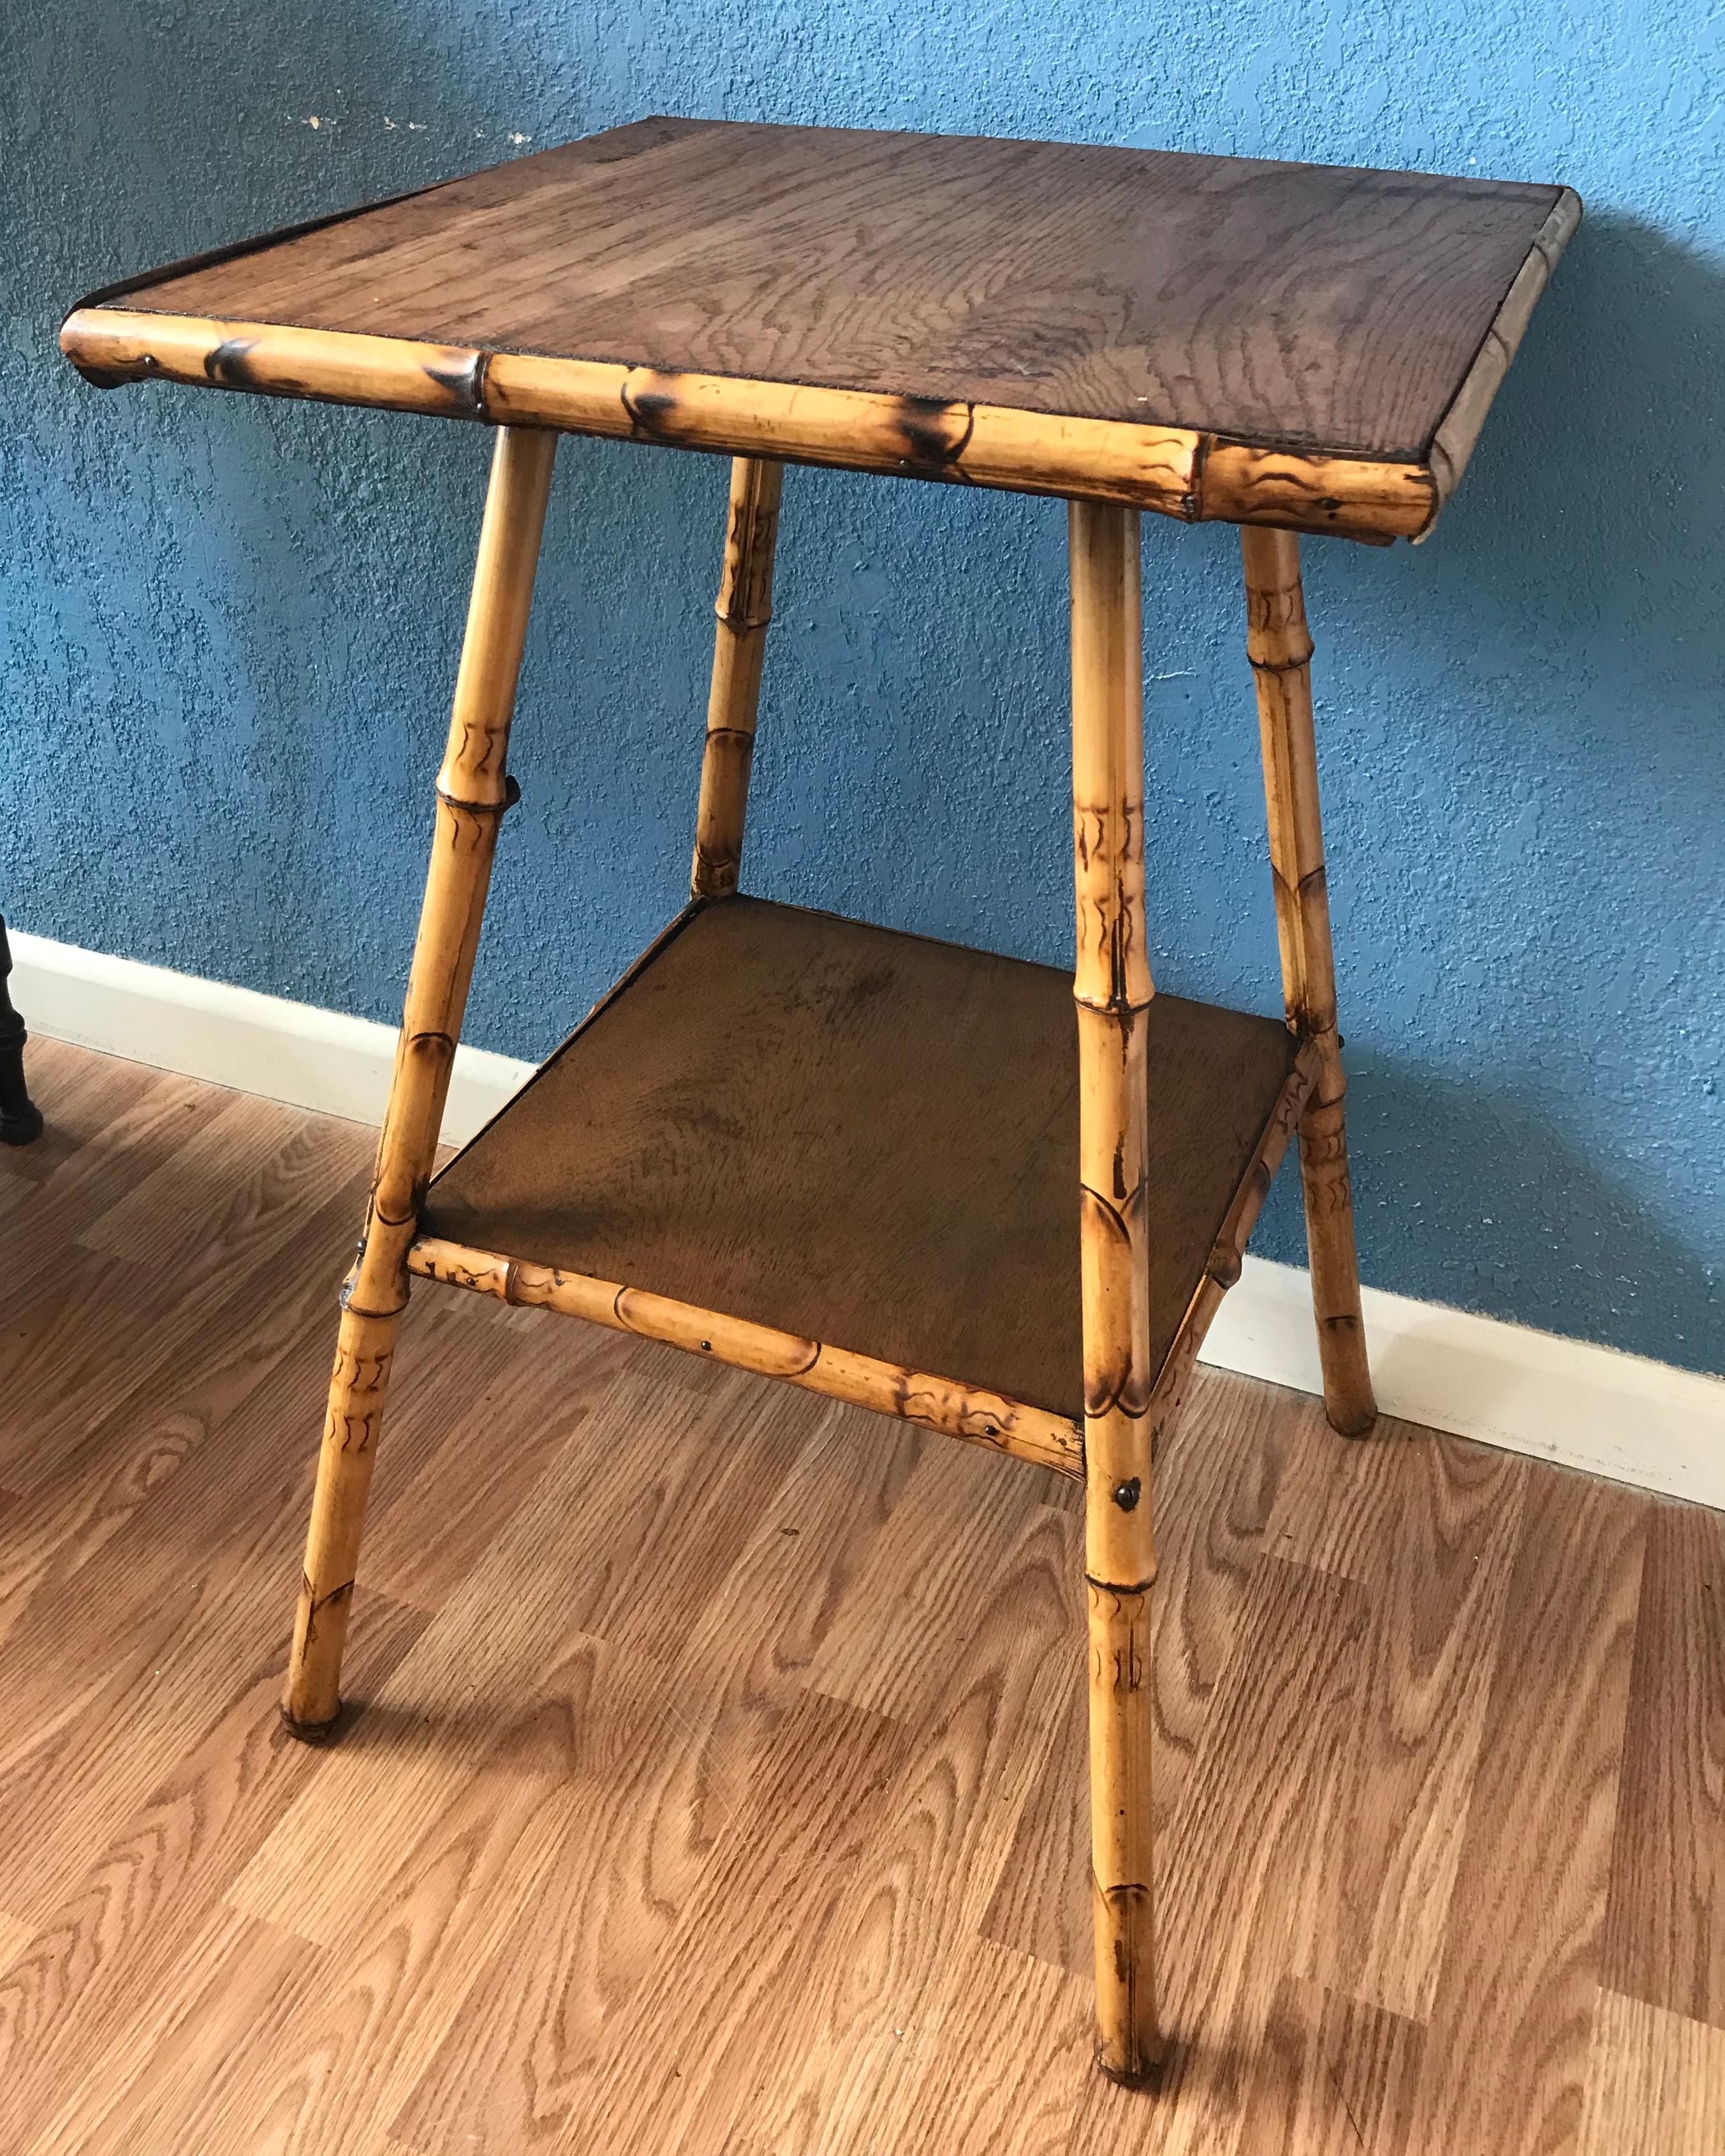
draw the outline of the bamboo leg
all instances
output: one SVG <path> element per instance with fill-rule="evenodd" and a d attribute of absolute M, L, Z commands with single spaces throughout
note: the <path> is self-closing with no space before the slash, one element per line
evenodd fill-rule
<path fill-rule="evenodd" d="M 738 457 L 732 462 L 726 544 L 716 606 L 717 623 L 691 880 L 693 898 L 732 896 L 737 888 L 767 626 L 770 620 L 774 554 L 783 467 L 776 460 Z"/>
<path fill-rule="evenodd" d="M 557 436 L 547 432 L 504 429 L 498 432 L 444 760 L 438 778 L 435 833 L 393 1081 L 360 1252 L 346 1286 L 283 1712 L 298 1734 L 326 1730 L 340 1712 L 340 1667 L 378 1427 L 385 1403 L 396 1325 L 407 1299 L 406 1255 L 434 1158 L 475 952 L 501 817 L 516 796 L 506 767 L 509 732 Z"/>
<path fill-rule="evenodd" d="M 1146 947 L 1139 512 L 1111 505 L 1076 501 L 1070 504 L 1073 692 L 1073 804 L 1078 950 L 1075 980 L 1080 1052 L 1081 1224 L 1093 1895 L 1099 2065 L 1114 2079 L 1137 2085 L 1150 2078 L 1158 2060 L 1152 1924 L 1150 1598 L 1156 1568 L 1152 1529 L 1145 1020 L 1153 992 Z"/>
<path fill-rule="evenodd" d="M 1367 1359 L 1344 1119 L 1345 1081 L 1340 1054 L 1331 927 L 1325 871 L 1310 677 L 1312 644 L 1304 608 L 1297 536 L 1289 531 L 1242 526 L 1249 653 L 1255 671 L 1261 736 L 1271 860 L 1288 1024 L 1317 1045 L 1320 1073 L 1299 1126 L 1299 1141 L 1311 1270 L 1327 1418 L 1338 1432 L 1358 1436 L 1371 1430 L 1377 1411 Z"/>

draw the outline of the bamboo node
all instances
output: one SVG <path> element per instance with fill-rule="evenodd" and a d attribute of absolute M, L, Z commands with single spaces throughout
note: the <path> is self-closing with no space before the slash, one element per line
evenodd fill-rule
<path fill-rule="evenodd" d="M 474 417 L 486 417 L 485 381 L 491 355 L 485 350 L 455 348 L 442 358 L 426 362 L 423 369 L 428 378 L 448 393 L 458 406 Z"/>
<path fill-rule="evenodd" d="M 223 339 L 209 352 L 204 361 L 204 372 L 213 384 L 233 388 L 244 388 L 250 386 L 249 357 L 259 341 L 256 337 L 234 336 Z"/>
<path fill-rule="evenodd" d="M 438 799 L 449 808 L 471 814 L 501 816 L 519 802 L 521 797 L 519 783 L 512 775 L 506 774 L 501 798 L 485 800 L 464 798 L 449 790 L 439 780 L 434 789 Z"/>
<path fill-rule="evenodd" d="M 307 1599 L 307 1625 L 309 1629 L 319 1614 L 345 1600 L 352 1595 L 355 1582 L 351 1578 L 319 1598 L 313 1592 L 311 1581 L 302 1574 L 303 1590 Z"/>
<path fill-rule="evenodd" d="M 1122 1598 L 1147 1594 L 1154 1584 L 1158 1575 L 1154 1563 L 1146 1577 L 1135 1583 L 1117 1583 L 1101 1579 L 1086 1571 L 1085 1576 L 1086 1584 L 1096 1592 Z"/>
<path fill-rule="evenodd" d="M 912 469 L 945 466 L 958 468 L 975 427 L 975 409 L 973 403 L 957 403 L 942 398 L 906 394 L 900 397 L 895 422 L 906 451 L 900 461 Z M 941 424 L 957 413 L 963 413 L 963 425 L 954 440 Z M 968 475 L 958 470 L 958 476 L 968 480 Z"/>
<path fill-rule="evenodd" d="M 773 618 L 770 603 L 759 609 L 747 607 L 734 608 L 722 592 L 715 601 L 714 610 L 718 621 L 740 635 L 766 628 Z"/>
<path fill-rule="evenodd" d="M 403 1275 L 400 1282 L 402 1300 L 391 1308 L 382 1310 L 368 1308 L 354 1302 L 352 1299 L 358 1281 L 351 1277 L 344 1282 L 338 1294 L 338 1307 L 357 1317 L 380 1319 L 398 1317 L 407 1308 L 410 1288 L 408 1276 Z"/>
<path fill-rule="evenodd" d="M 1140 999 L 1124 995 L 1100 998 L 1084 993 L 1075 986 L 1074 1002 L 1081 1008 L 1101 1014 L 1117 1016 L 1133 1014 L 1147 1010 L 1154 998 L 1154 989 Z"/>

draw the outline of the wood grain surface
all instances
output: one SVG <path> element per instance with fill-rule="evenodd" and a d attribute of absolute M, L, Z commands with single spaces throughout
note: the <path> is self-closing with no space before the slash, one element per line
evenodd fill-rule
<path fill-rule="evenodd" d="M 424 1234 L 661 1295 L 1076 1417 L 1083 1412 L 1079 1297 L 1078 1053 L 1070 973 L 740 896 L 702 907 L 666 937 L 501 1116 L 435 1180 L 420 1217 Z M 1150 1379 L 1162 1368 L 1292 1067 L 1297 1045 L 1281 1024 L 1164 997 L 1147 1014 L 1152 1115 Z"/>
<path fill-rule="evenodd" d="M 280 1733 L 281 1588 L 295 1567 L 331 1319 L 372 1134 L 43 1042 L 53 1123 L 39 1155 L 0 1158 L 0 1217 L 33 1254 L 0 1290 L 0 2148 L 9 2156 L 1712 2156 L 1725 2140 L 1725 2036 L 1714 1913 L 1725 1869 L 1717 1620 L 1724 1554 L 1717 1517 L 1389 1421 L 1363 1445 L 1335 1438 L 1317 1402 L 1204 1371 L 1158 1465 L 1162 1574 L 1155 1608 L 1158 1882 L 1171 2067 L 1158 2092 L 1119 2090 L 1091 2070 L 1078 1491 L 1019 1463 L 570 1319 L 421 1288 L 408 1312 L 348 1662 L 355 1719 L 330 1749 Z M 147 1235 L 152 1210 L 173 1240 L 202 1212 L 223 1222 L 222 1261 L 189 1297 L 164 1297 Z"/>
<path fill-rule="evenodd" d="M 556 148 L 132 290 L 131 308 L 593 360 L 1207 430 L 1252 442 L 1391 461 L 1422 459 L 1562 190 L 1555 187 L 1091 146 L 655 118 Z"/>

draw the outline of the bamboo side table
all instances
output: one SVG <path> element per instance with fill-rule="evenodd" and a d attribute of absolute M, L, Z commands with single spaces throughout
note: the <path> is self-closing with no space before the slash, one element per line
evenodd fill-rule
<path fill-rule="evenodd" d="M 656 119 L 173 266 L 92 295 L 65 322 L 63 349 L 100 386 L 153 378 L 477 420 L 498 429 L 418 941 L 364 1240 L 347 1285 L 284 1712 L 301 1735 L 329 1731 L 397 1323 L 413 1276 L 578 1314 L 1001 1450 L 1086 1482 L 1096 2005 L 1102 2069 L 1140 2082 L 1158 2056 L 1150 1939 L 1152 1460 L 1290 1136 L 1297 1128 L 1327 1409 L 1339 1431 L 1362 1435 L 1375 1418 L 1361 1321 L 1297 534 L 1422 537 L 1453 487 L 1581 205 L 1568 189 L 1103 148 Z M 740 895 L 744 819 L 785 461 L 1059 495 L 1070 502 L 1075 976 Z M 433 1181 L 434 1156 L 501 816 L 516 797 L 508 738 L 553 458 L 566 432 L 726 454 L 734 459 L 689 904 L 504 1112 Z M 1242 525 L 1248 648 L 1256 680 L 1287 1024 L 1154 995 L 1146 952 L 1138 524 L 1143 511 Z"/>

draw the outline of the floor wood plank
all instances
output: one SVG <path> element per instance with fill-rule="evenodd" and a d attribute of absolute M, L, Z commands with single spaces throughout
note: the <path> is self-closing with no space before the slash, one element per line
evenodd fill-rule
<path fill-rule="evenodd" d="M 188 1135 L 150 1174 L 93 1219 L 77 1238 L 83 1247 L 100 1255 L 173 1272 L 190 1289 L 223 1272 L 251 1251 L 261 1257 L 305 1202 L 318 1203 L 327 1193 L 331 1167 L 351 1164 L 354 1127 L 249 1095 L 221 1095 L 215 1112 L 200 1116 Z"/>
<path fill-rule="evenodd" d="M 1317 1926 L 1299 1974 L 1398 2015 L 1424 2022 L 1432 2010 L 1512 1578 L 1527 1470 L 1519 1458 L 1443 1437 L 1415 1445 L 1399 1430 L 1383 1440 L 1399 1469 L 1353 1727 L 1344 1736 L 1345 1809 L 1322 1850 L 1327 1880 L 1317 1896 Z"/>
<path fill-rule="evenodd" d="M 981 1938 L 952 1954 L 941 1981 L 942 2007 L 923 2043 L 898 2145 L 955 2156 L 989 2156 L 1007 2148 L 1016 2156 L 1062 2156 L 1076 2101 L 1093 2068 L 1094 2041 L 1090 1983 Z M 870 2120 L 862 2118 L 847 2146 L 860 2156 L 880 2145 Z"/>
<path fill-rule="evenodd" d="M 933 2039 L 951 1969 L 977 1936 L 1009 1847 L 1025 1793 L 1043 1780 L 1056 1726 L 1072 1687 L 1068 1619 L 1082 1563 L 1082 1522 L 1066 1512 L 1038 1506 L 1000 1563 L 991 1605 L 975 1630 L 957 1642 L 934 1629 L 922 1639 L 926 1663 L 947 1680 L 919 1723 L 920 1746 L 885 1805 L 877 1830 L 839 1887 L 839 1914 L 803 1981 L 802 2041 L 776 2079 L 757 2087 L 743 2122 L 773 2147 L 823 2156 L 875 2143 L 902 2143 L 916 2130 L 916 2063 Z"/>
<path fill-rule="evenodd" d="M 59 1133 L 25 1174 L 0 1155 L 0 1210 L 31 1269 L 0 1284 L 0 2151 L 6 2156 L 1709 2156 L 1725 2145 L 1722 1556 L 1719 1518 L 1397 1424 L 1348 1444 L 1299 1396 L 1204 1372 L 1158 1470 L 1162 1578 L 1154 1637 L 1160 1983 L 1174 2051 L 1159 2091 L 1118 2091 L 1091 2068 L 1079 1492 L 1021 1464 L 600 1329 L 422 1286 L 405 1319 L 355 1608 L 347 1732 L 328 1748 L 294 1743 L 275 1714 L 342 1270 L 350 1258 L 372 1134 L 58 1049 Z M 152 1219 L 193 1285 L 156 1262 Z"/>
<path fill-rule="evenodd" d="M 727 1830 L 703 1887 L 605 2046 L 591 2102 L 569 2123 L 560 2145 L 572 2150 L 606 2149 L 614 2156 L 659 2156 L 668 2146 L 692 2156 L 718 2156 L 745 2102 L 801 2046 L 803 2021 L 791 2005 L 807 1997 L 812 1971 L 838 1937 L 846 1885 L 867 1854 L 911 1747 L 901 1724 L 820 1694 L 805 1692 L 768 1747 L 752 1804 Z"/>
<path fill-rule="evenodd" d="M 0 1910 L 0 1971 L 7 1969 L 25 1954 L 34 1936 L 34 1926 Z"/>
<path fill-rule="evenodd" d="M 1606 1989 L 1599 1994 L 1589 2056 L 1585 2103 L 1577 2156 L 1716 2156 L 1725 2138 L 1725 2030 Z"/>
<path fill-rule="evenodd" d="M 573 1787 L 591 1672 L 591 1651 L 571 1657 L 507 1722 L 442 1810 L 436 1812 L 342 1934 L 279 1985 L 264 2010 L 213 2071 L 178 2127 L 185 2146 L 201 2147 L 224 2134 L 243 2148 L 285 2144 L 305 2156 L 344 2156 L 357 2136 L 382 2133 L 412 2091 L 459 2008 L 475 1974 L 558 1859 L 576 1857 L 583 1818 Z"/>
<path fill-rule="evenodd" d="M 459 1383 L 446 1348 L 428 1358 L 410 1341 L 398 1358 L 403 1390 L 424 1374 L 427 1410 L 445 1433 L 410 1478 L 391 1474 L 376 1495 L 365 1543 L 364 1576 L 367 1587 L 432 1611 L 441 1607 L 478 1563 L 506 1522 L 531 1493 L 579 1420 L 600 1404 L 612 1380 L 630 1361 L 626 1336 L 567 1320 L 553 1338 L 528 1334 L 533 1348 L 524 1353 L 520 1333 L 488 1322 L 492 1312 L 474 1298 L 474 1307 L 461 1313 L 475 1348 L 468 1383 Z M 390 1452 L 403 1404 L 398 1398 L 390 1407 Z M 552 1313 L 535 1312 L 555 1328 L 559 1322 Z"/>
<path fill-rule="evenodd" d="M 692 1429 L 687 1400 L 622 1372 L 596 1411 L 572 1413 L 565 1442 L 532 1491 L 331 1756 L 326 1771 L 237 1887 L 234 1899 L 254 1915 L 331 1944 L 388 1877 L 393 1856 L 429 1810 L 445 1804 L 495 1741 L 499 1722 L 587 1636 L 650 1661 L 670 1659 L 744 1543 L 757 1512 L 808 1440 L 809 1418 L 784 1387 L 767 1394 L 741 1378 L 712 1403 L 699 1429 Z"/>
<path fill-rule="evenodd" d="M 1651 1510 L 1636 1640 L 1613 1857 L 1604 1959 L 1604 1980 L 1615 1990 L 1725 2029 L 1725 1517 L 1693 1507 L 1661 1504 Z"/>
<path fill-rule="evenodd" d="M 269 1320 L 259 1312 L 259 1272 L 277 1261 L 290 1289 L 289 1304 L 297 1314 L 300 1294 L 321 1296 L 326 1322 L 352 1251 L 352 1222 L 362 1207 L 363 1172 L 354 1158 L 354 1127 L 336 1123 L 326 1158 L 340 1168 L 315 1194 L 306 1189 L 297 1161 L 285 1184 L 256 1190 L 245 1215 L 228 1222 L 228 1265 L 213 1275 L 203 1293 L 153 1264 L 69 1248 L 44 1280 L 61 1294 L 44 1293 L 35 1308 L 18 1311 L 0 1339 L 0 1383 L 13 1389 L 21 1409 L 0 1434 L 0 1473 L 8 1486 L 28 1490 L 56 1467 L 64 1433 L 84 1430 L 190 1373 L 200 1384 L 213 1369 L 238 1370 L 247 1381 L 264 1373 L 249 1353 Z M 92 1357 L 90 1345 L 99 1341 L 105 1352 Z"/>
<path fill-rule="evenodd" d="M 1651 1501 L 1559 1469 L 1531 1466 L 1517 1558 L 1423 2061 L 1417 2129 L 1423 2148 L 1490 2149 L 1495 2156 L 1530 2156 L 1571 2146 L 1579 2132 L 1594 1999 L 1603 1961 L 1603 1936 L 1645 1536 Z"/>
<path fill-rule="evenodd" d="M 765 1748 L 801 1697 L 805 1676 L 848 1585 L 902 1493 L 925 1440 L 913 1429 L 837 1406 L 827 1411 L 736 1564 L 717 1588 L 670 1672 L 610 1652 L 592 1702 L 581 1795 L 586 1824 L 581 1860 L 562 1865 L 493 1957 L 396 2129 L 418 2147 L 504 2156 L 555 2134 L 590 2102 L 603 2042 L 670 1944 L 716 1849 L 747 1808 Z"/>
<path fill-rule="evenodd" d="M 1414 2144 L 1413 2112 L 1423 2030 L 1419 2024 L 1291 1976 L 1279 1985 L 1260 2049 L 1253 2061 L 1239 2148 L 1240 2156 L 1279 2156 L 1293 2150 L 1303 2156 L 1438 2156 Z"/>
<path fill-rule="evenodd" d="M 1284 1560 L 1373 1587 L 1384 1578 L 1403 1492 L 1403 1450 L 1411 1426 L 1382 1417 L 1371 1433 L 1371 1440 L 1337 1442 L 1325 1418 L 1322 1401 L 1281 1389 L 1274 1396 L 1281 1404 L 1286 1461 L 1268 1530 L 1268 1548 Z"/>
<path fill-rule="evenodd" d="M 198 2147 L 194 2126 L 210 2086 L 218 2081 L 224 2066 L 284 1994 L 317 1980 L 321 1959 L 317 1948 L 270 1927 L 222 1910 L 197 1940 L 187 1974 L 197 1980 L 165 1999 L 153 2025 L 111 2056 L 104 2077 L 86 2082 L 33 2144 L 33 2156 L 130 2156 L 141 2146 L 177 2149 Z"/>
<path fill-rule="evenodd" d="M 72 1050 L 78 1061 L 54 1070 L 54 1111 L 39 1139 L 27 1147 L 0 1147 L 0 1219 L 3 1219 L 8 1253 L 8 1276 L 0 1296 L 103 1212 L 112 1207 L 181 1146 L 211 1107 L 213 1090 L 175 1075 Z"/>
<path fill-rule="evenodd" d="M 809 1676 L 812 1686 L 830 1697 L 899 1719 L 915 1718 L 945 1687 L 946 1666 L 927 1652 L 931 1642 L 963 1643 L 983 1621 L 995 1592 L 999 1570 L 1038 1506 L 1043 1480 L 1024 1464 L 949 1445 L 926 1446 L 891 1520 L 875 1540 L 826 1637 Z"/>
<path fill-rule="evenodd" d="M 163 1783 L 104 1840 L 89 1839 L 81 1874 L 0 1972 L 0 2147 L 24 2148 L 30 2130 L 69 2102 L 75 2116 L 81 2087 L 129 2071 L 186 1984 L 201 1983 L 210 1939 L 232 1934 L 234 1923 L 222 1913 L 226 1890 L 321 1763 L 321 1755 L 285 1735 L 278 1711 L 286 1654 L 285 1636 L 278 1656 L 183 1754 Z M 350 1650 L 354 1685 L 367 1689 L 409 1648 L 424 1618 L 374 1596 L 355 1616 Z"/>
<path fill-rule="evenodd" d="M 308 1462 L 315 1440 L 341 1260 L 332 1245 L 360 1194 L 352 1179 L 312 1214 L 284 1250 L 281 1291 L 259 1305 L 254 1281 L 214 1306 L 203 1350 L 184 1354 L 146 1380 L 141 1397 L 117 1382 L 116 1403 L 85 1425 L 28 1400 L 7 1419 L 11 1432 L 32 1442 L 13 1471 L 27 1493 L 13 1532 L 0 1548 L 0 1641 L 23 1625 L 65 1643 L 65 1626 L 91 1609 L 91 1594 L 135 1594 L 146 1569 L 141 1554 L 100 1580 L 94 1570 L 105 1549 L 152 1506 L 157 1520 L 189 1502 L 193 1511 L 218 1489 L 256 1484 L 261 1452 L 254 1443 L 218 1459 L 210 1450 L 256 1399 L 260 1416 L 290 1440 L 296 1464 Z M 102 1609 L 110 1635 L 120 1628 L 125 1603 L 106 1602 Z M 280 1419 L 289 1399 L 303 1400 L 303 1422 Z M 146 1552 L 158 1547 L 152 1535 L 139 1536 Z"/>

